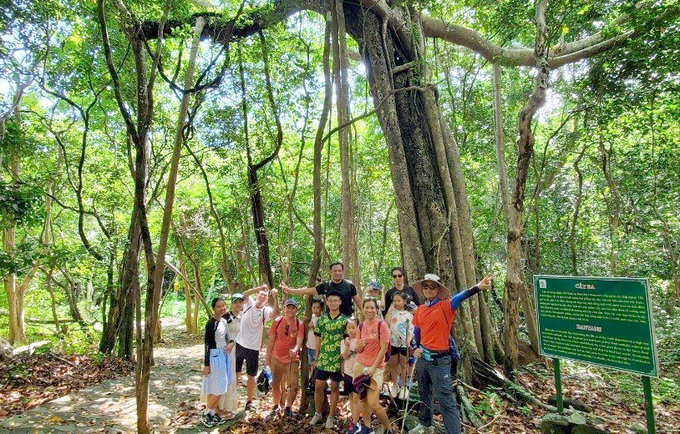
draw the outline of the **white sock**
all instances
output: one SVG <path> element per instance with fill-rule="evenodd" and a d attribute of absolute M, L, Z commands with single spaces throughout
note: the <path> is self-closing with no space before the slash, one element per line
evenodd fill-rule
<path fill-rule="evenodd" d="M 205 414 L 210 415 L 211 415 L 215 414 L 215 410 L 213 409 L 206 408 L 205 410 Z"/>

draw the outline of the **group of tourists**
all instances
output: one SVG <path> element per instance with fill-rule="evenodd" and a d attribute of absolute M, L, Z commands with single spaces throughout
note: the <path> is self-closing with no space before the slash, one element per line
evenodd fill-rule
<path fill-rule="evenodd" d="M 453 295 L 435 274 L 427 274 L 411 286 L 407 285 L 403 267 L 394 267 L 392 271 L 393 287 L 380 297 L 380 284 L 372 281 L 361 296 L 353 283 L 344 279 L 344 264 L 337 262 L 330 265 L 331 280 L 311 288 L 293 289 L 281 282 L 281 291 L 289 295 L 313 295 L 310 319 L 306 324 L 298 318 L 300 304 L 293 298 L 286 299 L 281 316 L 276 290 L 265 285 L 232 295 L 229 310 L 223 298 L 215 298 L 212 303 L 214 314 L 206 324 L 203 388 L 206 406 L 201 422 L 208 427 L 222 424 L 237 411 L 237 387 L 239 375 L 245 361 L 247 377 L 246 411 L 251 409 L 258 373 L 258 361 L 266 324 L 271 318 L 263 375 L 271 372 L 272 416 L 291 416 L 300 381 L 300 357 L 307 357 L 311 374 L 307 380 L 313 384 L 315 412 L 309 421 L 310 425 L 323 424 L 326 429 L 333 429 L 341 392 L 348 396 L 351 410 L 348 434 L 370 434 L 372 413 L 388 434 L 400 431 L 390 420 L 380 401 L 380 393 L 385 390 L 395 398 L 407 399 L 413 376 L 423 403 L 419 415 L 420 425 L 411 431 L 418 433 L 432 431 L 432 397 L 438 399 L 446 433 L 461 433 L 461 424 L 453 390 L 452 366 L 458 355 L 450 333 L 457 309 L 465 299 L 491 286 L 491 274 L 474 286 Z M 321 411 L 329 385 L 329 412 L 324 421 Z M 386 369 L 393 384 L 383 387 Z"/>

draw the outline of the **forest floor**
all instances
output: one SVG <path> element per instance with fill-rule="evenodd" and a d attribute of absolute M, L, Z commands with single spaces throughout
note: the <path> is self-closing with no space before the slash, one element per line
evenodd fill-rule
<path fill-rule="evenodd" d="M 32 385 L 20 390 L 1 390 L 0 410 L 0 432 L 24 433 L 127 433 L 136 431 L 136 402 L 131 366 L 104 360 L 98 363 L 112 363 L 104 368 L 113 378 L 104 379 L 102 372 L 91 373 L 90 362 L 66 357 L 76 367 L 69 370 L 72 380 L 60 382 L 71 386 L 57 390 L 59 385 Z M 303 416 L 269 418 L 270 398 L 257 392 L 253 409 L 244 420 L 230 427 L 206 429 L 199 423 L 203 405 L 199 402 L 203 345 L 200 337 L 187 335 L 180 319 L 163 319 L 164 342 L 155 349 L 156 365 L 152 371 L 149 410 L 150 423 L 154 432 L 258 434 L 271 433 L 277 434 L 346 432 L 347 406 L 343 404 L 334 430 L 323 430 L 319 427 L 311 428 Z M 601 427 L 618 434 L 630 434 L 634 425 L 645 425 L 641 385 L 613 380 L 598 370 L 579 365 L 581 369 L 563 373 L 565 397 L 580 399 L 606 422 Z M 545 409 L 508 400 L 499 390 L 471 391 L 472 402 L 481 415 L 483 426 L 477 429 L 467 426 L 465 433 L 536 433 Z M 554 392 L 551 369 L 539 364 L 519 374 L 518 382 L 544 403 Z M 677 400 L 655 403 L 657 434 L 680 433 L 680 395 Z M 665 374 L 680 378 L 680 366 L 674 365 Z M 245 386 L 239 388 L 240 405 L 245 403 L 245 390 Z M 65 395 L 47 402 L 42 402 L 56 394 Z M 9 399 L 17 394 L 22 395 L 22 399 Z M 28 410 L 17 414 L 22 406 Z M 89 386 L 76 391 L 71 390 L 84 386 Z"/>

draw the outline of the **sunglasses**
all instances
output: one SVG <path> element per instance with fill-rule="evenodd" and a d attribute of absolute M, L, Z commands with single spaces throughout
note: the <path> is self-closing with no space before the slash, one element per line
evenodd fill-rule
<path fill-rule="evenodd" d="M 433 290 L 438 289 L 438 286 L 436 285 L 429 284 L 426 284 L 422 285 L 423 290 L 424 289 L 428 289 Z"/>
<path fill-rule="evenodd" d="M 403 274 L 396 274 L 392 275 L 392 278 L 399 278 L 403 277 Z"/>

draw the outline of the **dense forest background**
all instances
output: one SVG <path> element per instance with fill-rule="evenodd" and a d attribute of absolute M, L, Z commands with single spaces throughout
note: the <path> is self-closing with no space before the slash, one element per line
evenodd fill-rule
<path fill-rule="evenodd" d="M 5 290 L 0 293 L 0 335 L 14 345 L 47 339 L 62 353 L 113 352 L 125 357 L 134 356 L 134 323 L 150 320 L 160 304 L 162 316 L 184 316 L 189 333 L 198 333 L 207 314 L 202 300 L 265 283 L 298 287 L 326 279 L 328 263 L 342 259 L 350 265 L 347 276 L 360 285 L 375 279 L 389 289 L 391 267 L 404 264 L 408 237 L 400 228 L 399 185 L 395 190 L 393 160 L 369 73 L 376 70 L 362 59 L 367 40 L 337 38 L 321 14 L 303 9 L 283 20 L 267 2 L 99 2 L 18 0 L 0 8 L 0 221 L 4 242 L 0 263 Z M 436 87 L 436 103 L 457 147 L 469 206 L 475 274 L 495 273 L 495 287 L 486 300 L 493 327 L 502 342 L 511 328 L 524 341 L 531 342 L 526 304 L 517 323 L 507 319 L 509 221 L 506 201 L 519 181 L 525 183 L 519 209 L 522 280 L 530 285 L 534 274 L 648 277 L 650 284 L 661 365 L 680 361 L 680 40 L 678 1 L 554 1 L 544 12 L 546 47 L 561 47 L 599 34 L 603 39 L 618 38 L 611 46 L 554 68 L 545 73 L 544 100 L 530 124 L 532 153 L 522 147 L 520 113 L 534 94 L 542 71 L 451 39 L 412 31 L 420 46 L 409 86 Z M 536 4 L 514 1 L 427 1 L 390 6 L 476 31 L 497 47 L 534 50 L 537 35 Z M 481 357 L 501 363 L 502 343 L 490 352 L 479 339 Z M 198 15 L 208 24 L 199 43 L 193 35 Z M 452 286 L 462 286 L 457 269 L 447 275 Z M 406 264 L 412 281 L 426 270 Z M 486 315 L 472 307 L 471 320 Z"/>

